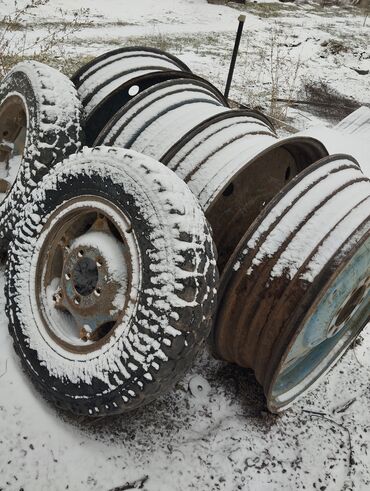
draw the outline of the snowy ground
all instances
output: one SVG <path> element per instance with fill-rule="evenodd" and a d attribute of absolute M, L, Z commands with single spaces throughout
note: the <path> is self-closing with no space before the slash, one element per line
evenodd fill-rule
<path fill-rule="evenodd" d="M 368 354 L 370 347 L 370 329 L 364 332 L 362 344 L 350 350 L 316 389 L 282 416 L 272 416 L 266 412 L 262 392 L 250 372 L 212 360 L 205 354 L 197 360 L 192 370 L 173 392 L 140 411 L 125 416 L 94 421 L 77 419 L 61 414 L 42 400 L 29 384 L 13 351 L 4 320 L 0 334 L 0 490 L 108 490 L 148 477 L 143 487 L 146 491 L 221 490 L 328 490 L 368 490 L 370 485 L 369 453 L 370 449 L 369 387 L 370 365 Z M 203 390 L 192 394 L 188 383 L 194 377 Z M 5 311 L 2 298 L 0 308 Z"/>
<path fill-rule="evenodd" d="M 191 372 L 175 390 L 148 407 L 127 416 L 93 421 L 77 419 L 60 413 L 42 400 L 29 384 L 12 349 L 4 314 L 4 300 L 1 295 L 0 364 L 0 491 L 91 490 L 132 489 L 135 481 L 148 491 L 207 490 L 241 490 L 266 491 L 303 489 L 329 491 L 370 489 L 370 396 L 369 387 L 370 365 L 370 327 L 365 330 L 360 344 L 348 352 L 316 389 L 283 415 L 276 417 L 266 413 L 262 392 L 250 372 L 212 360 L 204 353 L 196 362 Z M 246 5 L 247 21 L 232 95 L 235 99 L 269 109 L 272 89 L 277 86 L 281 97 L 298 95 L 308 81 L 323 82 L 357 104 L 370 103 L 370 75 L 360 75 L 354 69 L 370 69 L 370 19 L 364 27 L 360 11 L 334 9 L 322 11 L 317 6 L 270 3 Z M 68 22 L 76 9 L 89 7 L 94 26 L 83 27 L 64 41 L 70 56 L 76 58 L 95 55 L 123 44 L 151 44 L 167 49 L 183 59 L 196 72 L 211 79 L 221 89 L 226 76 L 239 9 L 207 4 L 205 0 L 104 0 L 52 0 L 50 5 L 34 11 L 26 26 L 29 39 L 33 39 L 59 19 Z M 333 107 L 325 115 L 315 113 L 305 106 L 291 110 L 289 123 L 298 129 L 309 131 L 311 125 L 333 122 L 338 119 Z M 189 382 L 195 375 L 203 390 L 193 394 L 189 389 Z M 10 0 L 0 0 L 0 15 L 13 9 Z M 355 147 L 359 157 L 370 155 L 365 147 Z M 4 281 L 4 271 L 0 271 L 0 292 Z M 68 14 L 60 14 L 59 7 L 67 10 Z"/>
<path fill-rule="evenodd" d="M 239 15 L 242 11 L 247 16 L 231 97 L 274 114 L 277 118 L 285 108 L 284 103 L 271 109 L 270 98 L 309 99 L 312 95 L 312 87 L 338 92 L 342 100 L 332 100 L 329 107 L 298 105 L 292 113 L 289 123 L 299 130 L 317 122 L 317 117 L 333 122 L 351 111 L 354 103 L 370 104 L 370 18 L 364 23 L 363 11 L 358 8 L 331 7 L 323 8 L 316 3 L 282 4 L 276 1 L 251 2 L 246 5 L 232 4 L 235 8 L 208 4 L 206 0 L 140 0 L 139 6 L 130 0 L 52 0 L 46 6 L 31 10 L 31 14 L 23 19 L 14 39 L 27 35 L 26 45 L 32 44 L 38 37 L 42 38 L 57 24 L 65 26 L 67 34 L 62 36 L 62 45 L 68 60 L 78 64 L 83 57 L 91 57 L 118 46 L 143 44 L 160 47 L 180 57 L 197 73 L 209 79 L 222 90 L 226 80 Z M 13 0 L 0 0 L 0 16 L 13 10 Z M 64 56 L 58 60 L 52 60 L 65 70 L 71 69 Z M 76 15 L 78 29 L 68 35 L 68 29 Z"/>

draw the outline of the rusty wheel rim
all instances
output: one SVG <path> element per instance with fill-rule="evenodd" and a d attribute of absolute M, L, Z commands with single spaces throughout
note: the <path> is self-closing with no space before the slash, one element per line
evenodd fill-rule
<path fill-rule="evenodd" d="M 184 180 L 197 197 L 212 227 L 218 254 L 218 266 L 221 273 L 244 233 L 261 211 L 282 188 L 298 174 L 314 162 L 327 155 L 327 151 L 317 140 L 306 137 L 294 137 L 278 140 L 269 121 L 253 111 L 245 111 L 228 110 L 209 118 L 197 126 L 174 145 L 161 160 Z"/>
<path fill-rule="evenodd" d="M 370 201 L 369 181 L 361 172 L 356 162 L 348 156 L 337 155 L 323 159 L 304 171 L 285 187 L 266 207 L 243 237 L 221 276 L 218 311 L 211 341 L 211 348 L 217 357 L 253 369 L 265 392 L 269 409 L 275 413 L 287 408 L 313 385 L 334 363 L 368 322 L 369 315 L 370 247 L 368 206 Z M 310 332 L 316 333 L 315 342 L 307 338 Z"/>
<path fill-rule="evenodd" d="M 225 179 L 225 184 L 210 196 L 204 207 L 207 218 L 211 224 L 213 230 L 215 243 L 219 250 L 218 267 L 222 272 L 241 238 L 262 210 L 284 187 L 288 183 L 303 170 L 327 154 L 321 144 L 313 139 L 302 137 L 289 137 L 269 144 L 264 148 L 250 149 L 246 148 L 250 153 L 249 158 L 244 160 L 239 169 Z M 192 189 L 191 183 L 186 179 L 188 185 Z M 209 178 L 208 185 L 213 179 Z"/>
<path fill-rule="evenodd" d="M 321 375 L 328 371 L 338 359 L 343 351 L 352 343 L 369 320 L 368 307 L 370 303 L 370 238 L 368 234 L 367 240 L 362 241 L 349 262 L 344 265 L 327 283 L 316 301 L 306 314 L 295 335 L 289 344 L 271 380 L 267 398 L 270 409 L 275 412 L 287 407 L 317 381 Z"/>
<path fill-rule="evenodd" d="M 0 201 L 3 200 L 10 190 L 17 176 L 23 154 L 26 146 L 27 132 L 27 121 L 28 119 L 26 106 L 22 98 L 16 95 L 11 95 L 4 100 L 0 107 Z"/>
<path fill-rule="evenodd" d="M 47 232 L 37 261 L 35 278 L 37 306 L 42 322 L 43 334 L 62 349 L 72 353 L 83 355 L 97 350 L 114 337 L 116 328 L 125 315 L 134 292 L 138 291 L 138 281 L 134 272 L 139 270 L 140 256 L 137 242 L 128 217 L 112 203 L 102 198 L 84 196 L 72 199 L 55 210 L 46 225 Z"/>

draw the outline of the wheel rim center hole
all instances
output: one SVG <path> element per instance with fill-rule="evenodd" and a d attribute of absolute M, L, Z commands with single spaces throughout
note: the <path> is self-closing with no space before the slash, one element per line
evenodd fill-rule
<path fill-rule="evenodd" d="M 73 272 L 73 284 L 76 291 L 79 295 L 84 296 L 90 295 L 96 288 L 98 281 L 99 274 L 96 262 L 92 259 L 88 257 L 83 257 L 78 260 L 74 267 Z"/>

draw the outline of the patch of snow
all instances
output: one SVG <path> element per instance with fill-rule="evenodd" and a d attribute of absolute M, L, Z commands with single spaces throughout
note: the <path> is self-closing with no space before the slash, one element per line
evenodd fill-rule
<path fill-rule="evenodd" d="M 263 397 L 255 381 L 249 373 L 211 359 L 204 354 L 174 391 L 141 410 L 120 417 L 91 421 L 66 416 L 44 401 L 33 388 L 22 370 L 3 321 L 0 331 L 0 392 L 1 396 L 0 409 L 0 486 L 9 491 L 50 489 L 61 491 L 67 488 L 88 491 L 95 488 L 106 491 L 148 475 L 144 488 L 148 491 L 182 491 L 186 489 L 208 489 L 213 486 L 221 491 L 229 491 L 238 487 L 246 491 L 273 491 L 277 489 L 304 489 L 325 487 L 330 491 L 341 489 L 366 489 L 370 480 L 368 464 L 368 450 L 370 443 L 368 412 L 364 410 L 370 402 L 367 388 L 370 368 L 361 354 L 369 346 L 370 330 L 363 331 L 363 345 L 350 350 L 317 388 L 292 409 L 277 417 L 265 413 Z M 210 386 L 203 397 L 196 399 L 187 388 L 194 377 Z M 342 407 L 354 400 L 349 408 L 340 413 Z M 4 298 L 0 297 L 0 310 L 4 310 Z M 4 277 L 2 270 L 0 280 L 3 286 Z"/>
<path fill-rule="evenodd" d="M 345 118 L 339 123 L 335 127 L 335 129 L 342 133 L 351 134 L 355 134 L 364 138 L 370 139 L 370 108 L 363 106 L 358 109 Z"/>
<path fill-rule="evenodd" d="M 359 163 L 364 173 L 370 178 L 370 137 L 366 138 L 361 134 L 348 134 L 335 128 L 329 128 L 321 126 L 313 127 L 299 133 L 300 135 L 309 136 L 316 138 L 324 144 L 330 154 L 341 153 L 348 154 L 354 157 Z"/>
<path fill-rule="evenodd" d="M 351 489 L 366 490 L 370 487 L 369 450 L 369 368 L 370 326 L 363 332 L 362 342 L 344 356 L 315 390 L 290 410 L 276 418 L 266 413 L 262 393 L 250 373 L 211 359 L 206 355 L 198 359 L 191 371 L 172 393 L 140 410 L 122 417 L 91 422 L 66 417 L 44 401 L 32 388 L 15 355 L 3 314 L 0 335 L 0 488 L 17 491 L 22 487 L 27 491 L 77 489 L 81 491 L 96 489 L 105 491 L 148 475 L 144 488 L 148 491 L 183 491 L 187 489 L 207 489 L 255 491 L 274 491 L 278 489 Z M 207 77 L 222 89 L 226 79 L 239 11 L 230 7 L 207 4 L 206 0 L 141 0 L 140 5 L 130 0 L 83 0 L 54 0 L 47 5 L 33 10 L 27 35 L 30 42 L 47 33 L 42 22 L 72 19 L 76 9 L 89 6 L 94 26 L 79 31 L 65 40 L 65 51 L 72 56 L 96 55 L 132 41 L 135 36 L 149 36 L 150 42 L 172 36 L 177 43 L 167 48 L 186 62 L 195 72 Z M 359 75 L 350 68 L 362 56 L 369 59 L 369 21 L 364 27 L 362 16 L 333 9 L 317 12 L 317 5 L 294 8 L 294 17 L 282 16 L 274 18 L 274 26 L 282 30 L 282 42 L 288 45 L 283 53 L 294 59 L 284 76 L 297 59 L 302 60 L 298 78 L 298 89 L 307 81 L 322 79 L 342 93 L 364 103 L 369 102 L 368 76 Z M 231 96 L 248 104 L 257 91 L 261 93 L 262 106 L 269 104 L 271 73 L 262 69 L 260 53 L 269 50 L 271 18 L 259 18 L 250 7 L 242 41 Z M 356 138 L 351 139 L 324 129 L 318 118 L 300 110 L 292 110 L 295 126 L 302 128 L 316 122 L 322 127 L 311 135 L 322 139 L 331 153 L 353 153 L 370 177 L 368 144 Z M 203 403 L 195 399 L 188 390 L 190 378 L 201 374 L 211 388 Z M 348 52 L 328 56 L 320 44 L 332 37 L 344 37 Z M 0 11 L 4 15 L 14 9 L 13 1 L 0 0 Z M 176 40 L 179 35 L 195 42 L 196 46 Z M 29 220 L 38 223 L 39 216 L 31 212 Z M 117 21 L 128 22 L 124 26 L 105 25 Z M 0 296 L 0 312 L 4 314 L 4 297 Z M 60 15 L 59 7 L 69 10 L 67 16 Z M 1 271 L 0 286 L 4 285 L 4 277 Z"/>

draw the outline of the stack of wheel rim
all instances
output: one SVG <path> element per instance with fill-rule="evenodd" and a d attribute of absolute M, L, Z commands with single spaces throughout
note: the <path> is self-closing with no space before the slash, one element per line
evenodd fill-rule
<path fill-rule="evenodd" d="M 278 138 L 270 120 L 258 111 L 231 109 L 220 91 L 207 81 L 195 75 L 178 58 L 156 49 L 137 47 L 111 51 L 85 65 L 69 80 L 57 71 L 36 62 L 19 63 L 0 85 L 0 163 L 1 167 L 0 248 L 7 257 L 6 308 L 15 348 L 33 382 L 46 398 L 75 413 L 96 416 L 118 413 L 139 407 L 169 390 L 186 372 L 206 340 L 211 353 L 219 359 L 253 369 L 265 392 L 268 408 L 275 413 L 289 406 L 331 367 L 369 320 L 370 260 L 370 183 L 351 156 L 329 156 L 324 146 L 316 139 L 305 137 Z"/>

